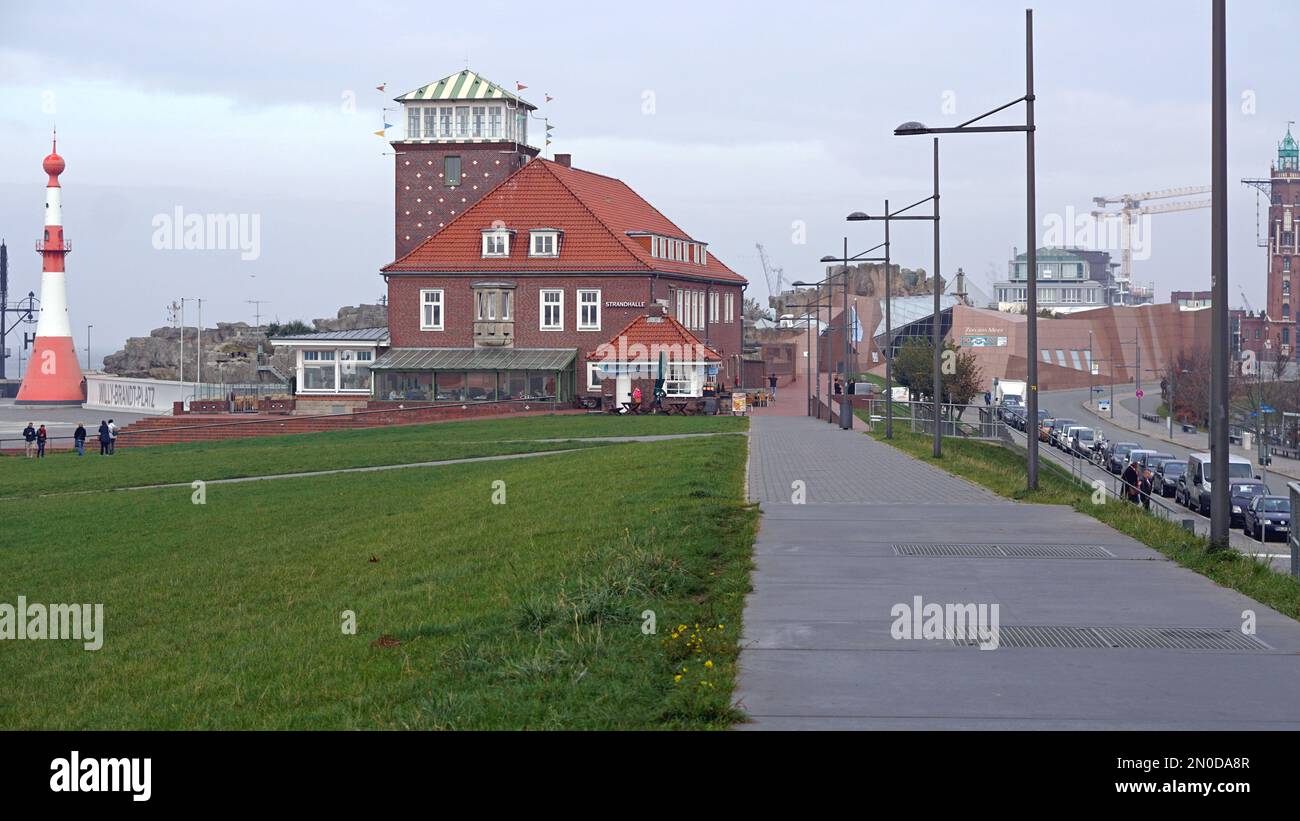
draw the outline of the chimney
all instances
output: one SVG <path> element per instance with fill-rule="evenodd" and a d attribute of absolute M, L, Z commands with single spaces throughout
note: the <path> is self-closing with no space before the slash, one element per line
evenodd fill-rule
<path fill-rule="evenodd" d="M 568 153 L 554 154 L 554 162 L 565 167 L 571 167 L 572 155 Z"/>

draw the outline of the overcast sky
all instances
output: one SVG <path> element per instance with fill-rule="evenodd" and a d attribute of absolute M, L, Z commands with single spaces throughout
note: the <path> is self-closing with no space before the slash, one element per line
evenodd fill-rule
<path fill-rule="evenodd" d="M 204 297 L 204 322 L 253 320 L 252 299 L 267 300 L 263 315 L 283 320 L 329 316 L 341 305 L 375 301 L 385 290 L 378 270 L 392 255 L 393 160 L 377 130 L 392 97 L 466 67 L 510 88 L 518 80 L 555 126 L 553 151 L 573 153 L 576 166 L 621 178 L 751 281 L 750 294 L 767 294 L 754 243 L 762 243 L 789 279 L 818 277 L 820 256 L 839 252 L 846 229 L 855 253 L 881 241 L 879 225 L 843 222 L 848 211 L 909 203 L 930 193 L 930 148 L 925 138 L 893 138 L 892 128 L 906 119 L 954 125 L 1024 93 L 1024 2 L 935 0 L 778 3 L 476 3 L 451 7 L 419 2 L 130 2 L 0 4 L 0 233 L 10 245 L 12 291 L 39 290 L 39 258 L 30 248 L 41 232 L 44 178 L 39 167 L 56 120 L 67 168 L 63 180 L 72 320 L 80 348 L 92 322 L 94 360 L 166 321 L 165 304 L 181 297 Z M 1209 183 L 1209 0 L 1050 2 L 1036 9 L 1039 217 L 1091 210 L 1091 197 Z M 1239 285 L 1256 308 L 1264 304 L 1264 258 L 1256 243 L 1255 196 L 1237 180 L 1266 174 L 1289 119 L 1300 118 L 1293 32 L 1300 13 L 1293 2 L 1250 0 L 1229 5 L 1231 290 L 1237 305 Z M 944 275 L 962 267 L 987 292 L 991 271 L 1002 277 L 1013 248 L 1024 250 L 1024 139 L 1018 135 L 969 135 L 942 143 Z M 1209 209 L 1153 216 L 1150 259 L 1135 264 L 1135 280 L 1155 282 L 1161 302 L 1172 288 L 1209 288 Z M 247 214 L 260 220 L 260 255 L 248 261 L 232 250 L 157 250 L 155 216 L 183 212 Z M 932 268 L 929 225 L 915 222 L 895 231 L 895 260 L 908 267 Z"/>

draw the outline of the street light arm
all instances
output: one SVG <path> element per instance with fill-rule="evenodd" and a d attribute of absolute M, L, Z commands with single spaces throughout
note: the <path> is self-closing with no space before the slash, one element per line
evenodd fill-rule
<path fill-rule="evenodd" d="M 972 124 L 1016 105 L 1022 102 L 1026 102 L 1032 99 L 1029 95 L 1024 95 L 1010 102 L 983 114 L 957 126 L 958 129 L 964 129 Z"/>

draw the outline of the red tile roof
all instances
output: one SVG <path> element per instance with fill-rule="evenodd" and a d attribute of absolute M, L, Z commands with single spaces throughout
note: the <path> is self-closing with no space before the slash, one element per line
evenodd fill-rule
<path fill-rule="evenodd" d="M 721 361 L 723 357 L 713 349 L 708 347 L 675 319 L 669 316 L 647 316 L 643 315 L 633 320 L 607 343 L 588 354 L 587 359 L 591 361 L 628 361 L 657 360 L 659 350 L 666 350 L 670 360 L 682 360 L 684 356 L 689 356 L 688 361 Z"/>
<path fill-rule="evenodd" d="M 748 282 L 710 253 L 706 265 L 655 258 L 628 234 L 632 232 L 646 232 L 688 241 L 692 238 L 620 180 L 535 158 L 402 258 L 382 268 L 385 273 L 458 272 L 565 272 L 646 271 L 739 283 Z M 564 231 L 559 256 L 552 258 L 528 257 L 529 229 L 554 228 Z M 516 232 L 508 257 L 482 258 L 482 231 L 499 223 Z M 471 185 L 476 172 L 471 165 L 463 180 Z M 456 191 L 449 189 L 437 196 L 454 196 Z"/>

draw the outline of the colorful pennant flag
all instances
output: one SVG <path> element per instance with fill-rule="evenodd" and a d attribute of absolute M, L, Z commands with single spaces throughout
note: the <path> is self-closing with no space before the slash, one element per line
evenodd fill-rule
<path fill-rule="evenodd" d="M 521 91 L 527 89 L 525 88 L 529 87 L 517 81 L 516 83 L 517 91 Z"/>
<path fill-rule="evenodd" d="M 381 83 L 380 85 L 376 86 L 376 90 L 382 93 L 384 92 L 386 87 L 386 83 Z"/>

